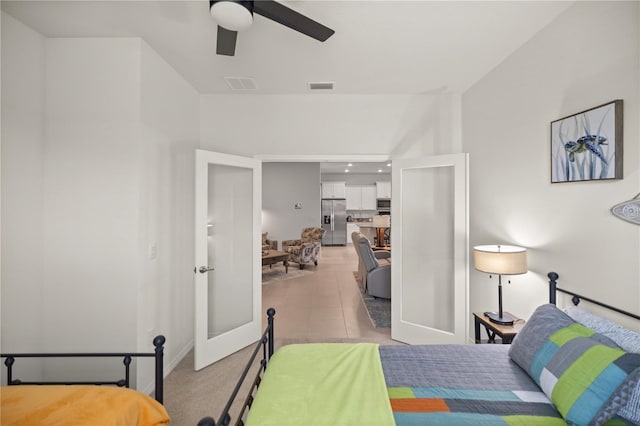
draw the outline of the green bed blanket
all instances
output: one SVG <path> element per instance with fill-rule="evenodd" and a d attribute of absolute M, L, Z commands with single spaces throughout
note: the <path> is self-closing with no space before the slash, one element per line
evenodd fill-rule
<path fill-rule="evenodd" d="M 384 379 L 379 352 L 377 344 L 357 344 L 326 343 L 324 344 L 301 344 L 285 346 L 278 350 L 271 359 L 258 393 L 249 412 L 246 426 L 278 426 L 333 425 L 382 426 L 395 424 Z"/>

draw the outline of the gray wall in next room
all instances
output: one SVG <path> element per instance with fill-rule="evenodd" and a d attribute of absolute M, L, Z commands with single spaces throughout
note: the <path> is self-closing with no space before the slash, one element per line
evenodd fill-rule
<path fill-rule="evenodd" d="M 283 240 L 295 239 L 300 238 L 303 227 L 320 226 L 320 203 L 321 197 L 320 174 L 320 163 L 268 163 L 264 162 L 262 166 L 262 232 L 268 232 L 269 238 L 277 240 L 279 250 Z M 297 209 L 295 208 L 296 203 L 300 203 L 303 208 Z"/>

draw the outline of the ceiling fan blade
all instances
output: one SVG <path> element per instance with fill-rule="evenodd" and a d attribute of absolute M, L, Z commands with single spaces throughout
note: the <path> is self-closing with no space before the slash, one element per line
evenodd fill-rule
<path fill-rule="evenodd" d="M 220 55 L 234 56 L 235 52 L 236 43 L 237 35 L 237 31 L 228 30 L 218 25 L 217 38 L 217 48 L 216 53 Z"/>
<path fill-rule="evenodd" d="M 253 2 L 254 12 L 315 39 L 323 42 L 336 32 L 335 31 L 295 11 L 273 0 L 259 0 Z"/>

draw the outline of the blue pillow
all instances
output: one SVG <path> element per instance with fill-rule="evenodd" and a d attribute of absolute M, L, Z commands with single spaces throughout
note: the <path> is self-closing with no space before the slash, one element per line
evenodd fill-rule
<path fill-rule="evenodd" d="M 608 337 L 624 350 L 635 353 L 640 353 L 640 333 L 628 329 L 616 323 L 575 306 L 570 306 L 563 309 L 567 315 L 577 322 L 585 326 L 594 330 L 599 333 Z"/>

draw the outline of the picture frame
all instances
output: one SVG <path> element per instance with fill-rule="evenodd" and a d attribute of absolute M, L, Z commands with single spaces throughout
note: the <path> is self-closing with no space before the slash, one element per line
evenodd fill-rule
<path fill-rule="evenodd" d="M 623 175 L 623 100 L 618 99 L 581 112 L 567 116 L 551 122 L 551 183 L 622 179 Z"/>

